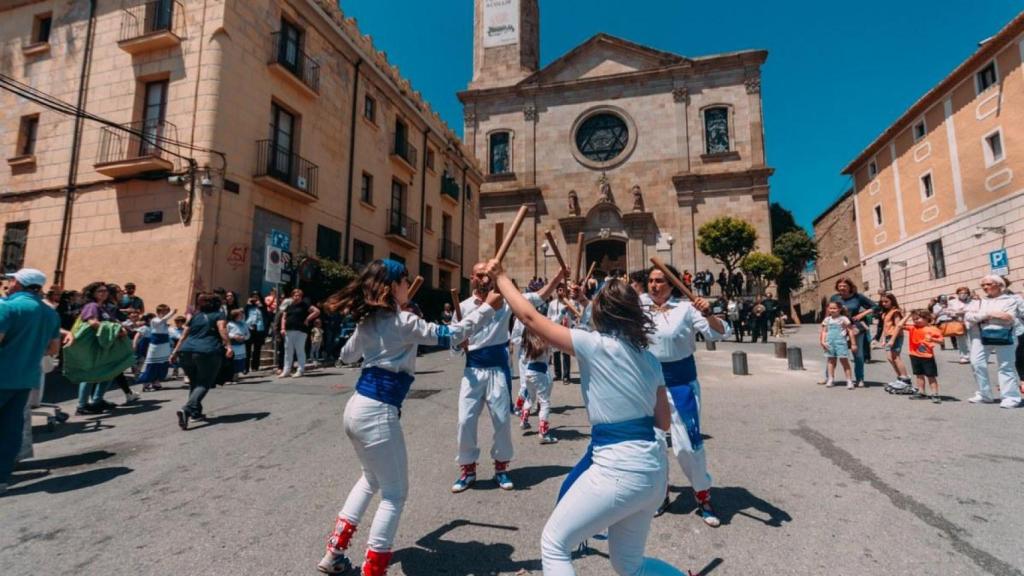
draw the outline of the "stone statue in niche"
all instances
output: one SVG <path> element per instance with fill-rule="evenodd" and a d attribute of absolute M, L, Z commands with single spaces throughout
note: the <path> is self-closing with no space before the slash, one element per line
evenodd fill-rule
<path fill-rule="evenodd" d="M 614 203 L 610 183 L 605 173 L 602 173 L 602 175 L 598 182 L 600 186 L 599 202 Z"/>
<path fill-rule="evenodd" d="M 643 212 L 645 211 L 643 198 L 641 189 L 639 185 L 634 185 L 631 191 L 633 198 L 633 212 Z"/>
<path fill-rule="evenodd" d="M 578 196 L 575 190 L 570 190 L 569 193 L 568 204 L 568 208 L 570 215 L 575 216 L 580 216 L 581 211 Z"/>

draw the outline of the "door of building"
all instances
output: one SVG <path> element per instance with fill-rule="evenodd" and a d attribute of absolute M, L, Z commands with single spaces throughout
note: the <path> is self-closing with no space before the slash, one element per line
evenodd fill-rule
<path fill-rule="evenodd" d="M 628 264 L 626 254 L 626 243 L 624 239 L 610 238 L 592 242 L 586 246 L 586 254 L 585 263 L 587 268 L 581 271 L 581 275 L 585 275 L 591 264 L 596 262 L 594 273 L 594 277 L 600 280 L 607 276 L 613 270 L 620 269 L 624 271 L 628 271 Z"/>
<path fill-rule="evenodd" d="M 249 282 L 250 291 L 257 290 L 264 295 L 277 286 L 264 282 L 264 262 L 268 239 L 272 234 L 288 245 L 285 249 L 294 253 L 293 238 L 293 222 L 287 218 L 260 208 L 256 206 L 253 221 L 250 258 L 251 264 Z"/>

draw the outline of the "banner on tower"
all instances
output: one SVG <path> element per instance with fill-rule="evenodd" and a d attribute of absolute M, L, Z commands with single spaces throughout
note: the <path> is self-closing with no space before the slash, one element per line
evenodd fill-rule
<path fill-rule="evenodd" d="M 515 44 L 519 42 L 519 28 L 520 24 L 519 15 L 519 0 L 484 0 L 484 12 L 483 16 L 484 28 L 483 32 L 484 36 L 483 41 L 486 48 Z"/>

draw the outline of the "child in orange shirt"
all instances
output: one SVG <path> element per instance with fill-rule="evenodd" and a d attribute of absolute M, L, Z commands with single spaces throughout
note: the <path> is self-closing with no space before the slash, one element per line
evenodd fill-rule
<path fill-rule="evenodd" d="M 911 368 L 917 382 L 917 391 L 910 399 L 927 399 L 926 380 L 931 389 L 931 401 L 937 404 L 941 402 L 938 392 L 937 365 L 934 356 L 934 345 L 943 342 L 944 337 L 939 329 L 932 325 L 933 315 L 929 310 L 917 309 L 912 311 L 902 324 L 908 334 Z"/>

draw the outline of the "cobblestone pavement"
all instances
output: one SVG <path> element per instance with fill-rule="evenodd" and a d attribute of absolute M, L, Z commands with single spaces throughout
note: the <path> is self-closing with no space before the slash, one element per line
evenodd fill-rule
<path fill-rule="evenodd" d="M 880 384 L 893 378 L 887 363 L 868 365 L 868 388 L 851 391 L 814 385 L 823 370 L 814 327 L 804 327 L 785 339 L 802 347 L 806 371 L 791 373 L 769 345 L 720 343 L 717 350 L 698 352 L 704 400 L 704 430 L 722 528 L 708 529 L 695 515 L 693 494 L 675 463 L 671 472 L 673 505 L 669 514 L 655 520 L 647 551 L 683 568 L 711 575 L 1021 575 L 1024 551 L 1019 542 L 1024 515 L 1019 479 L 1024 476 L 1024 411 L 966 404 L 974 386 L 968 368 L 955 363 L 951 352 L 940 355 L 941 406 L 885 394 Z M 338 507 L 360 472 L 340 420 L 357 371 L 329 369 L 286 381 L 257 376 L 212 392 L 206 405 L 211 420 L 184 433 L 177 429 L 173 413 L 185 396 L 179 388 L 146 394 L 142 402 L 104 417 L 74 418 L 51 434 L 37 426 L 36 458 L 18 466 L 10 493 L 0 500 L 0 573 L 9 576 L 51 573 L 121 575 L 313 574 Z M 490 481 L 491 465 L 483 461 L 478 488 L 456 496 L 447 491 L 455 475 L 455 422 L 459 361 L 443 352 L 421 357 L 415 388 L 420 396 L 407 402 L 402 416 L 410 454 L 411 490 L 396 545 L 394 574 L 411 576 L 540 573 L 539 538 L 562 478 L 586 448 L 589 432 L 577 385 L 556 385 L 553 401 L 556 445 L 540 446 L 536 435 L 516 433 L 515 492 L 501 492 Z M 580 574 L 611 575 L 605 542 L 591 540 L 592 551 L 577 562 Z M 752 376 L 731 377 L 731 351 L 746 350 Z M 490 448 L 487 418 L 480 420 L 483 448 Z M 366 533 L 356 535 L 356 554 L 361 555 Z"/>

